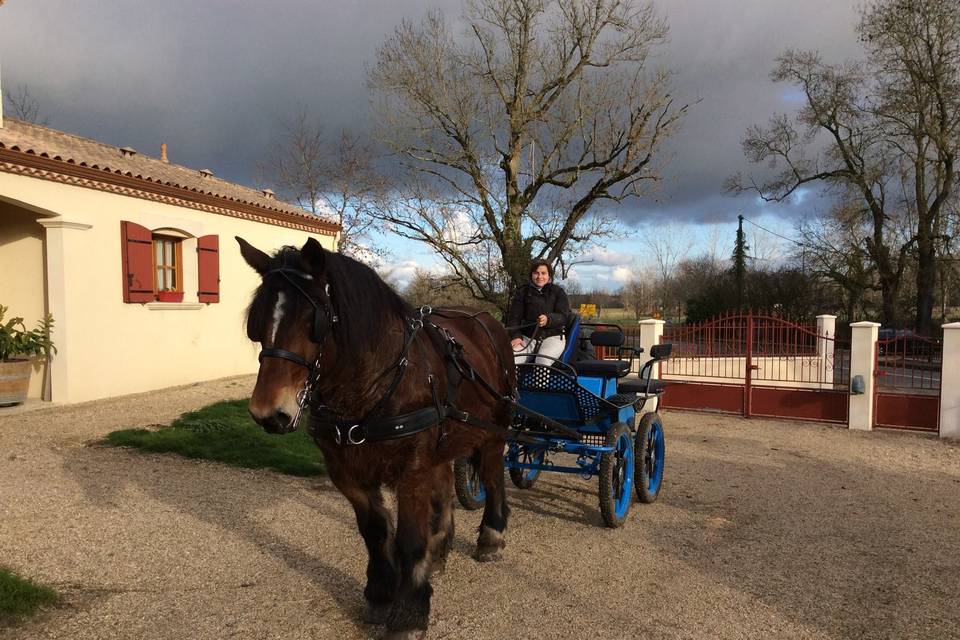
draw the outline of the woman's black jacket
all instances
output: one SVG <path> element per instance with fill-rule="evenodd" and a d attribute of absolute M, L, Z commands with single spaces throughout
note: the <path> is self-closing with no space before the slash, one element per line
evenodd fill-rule
<path fill-rule="evenodd" d="M 513 327 L 536 322 L 539 315 L 544 314 L 548 317 L 547 325 L 539 330 L 537 334 L 539 339 L 562 334 L 570 314 L 569 301 L 563 288 L 552 283 L 548 283 L 540 290 L 531 284 L 526 285 L 516 292 L 512 301 L 507 317 L 506 326 Z M 509 333 L 512 340 L 523 335 L 531 337 L 535 330 L 535 325 L 519 329 L 511 329 Z"/>

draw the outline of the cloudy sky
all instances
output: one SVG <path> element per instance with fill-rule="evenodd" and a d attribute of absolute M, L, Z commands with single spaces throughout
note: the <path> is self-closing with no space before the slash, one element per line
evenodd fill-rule
<path fill-rule="evenodd" d="M 366 73 L 377 47 L 404 18 L 418 20 L 430 8 L 439 8 L 452 18 L 460 13 L 460 0 L 199 0 L 6 0 L 0 8 L 0 76 L 6 91 L 26 84 L 52 127 L 156 156 L 166 141 L 172 162 L 211 169 L 220 177 L 252 185 L 256 166 L 278 130 L 278 120 L 304 105 L 323 118 L 327 131 L 367 128 L 369 115 Z M 578 277 L 588 285 L 626 279 L 650 260 L 644 238 L 668 228 L 698 252 L 718 246 L 721 254 L 728 255 L 738 212 L 788 236 L 797 217 L 810 214 L 817 206 L 815 194 L 781 206 L 765 206 L 750 197 L 733 198 L 723 193 L 723 178 L 747 168 L 738 141 L 748 125 L 763 122 L 773 113 L 795 110 L 797 96 L 786 86 L 774 84 L 767 78 L 776 56 L 788 47 L 819 49 L 827 60 L 838 61 L 860 55 L 855 36 L 856 3 L 842 0 L 659 0 L 654 4 L 670 23 L 670 42 L 660 49 L 656 62 L 675 71 L 675 96 L 684 101 L 700 100 L 669 147 L 662 190 L 654 197 L 628 205 L 618 213 L 636 234 L 595 253 L 593 264 L 579 269 Z M 754 228 L 756 251 L 775 255 L 780 241 Z M 428 256 L 415 256 L 415 260 L 396 261 L 396 275 L 402 279 L 416 263 L 435 264 Z"/>

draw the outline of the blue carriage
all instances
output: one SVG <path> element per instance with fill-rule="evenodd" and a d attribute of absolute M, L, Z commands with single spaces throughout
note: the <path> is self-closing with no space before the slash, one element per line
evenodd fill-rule
<path fill-rule="evenodd" d="M 663 480 L 665 445 L 662 421 L 657 411 L 645 411 L 649 401 L 663 393 L 663 382 L 652 379 L 653 366 L 670 355 L 671 344 L 655 345 L 636 377 L 629 376 L 633 363 L 638 361 L 643 349 L 626 346 L 624 333 L 619 326 L 607 324 L 583 324 L 576 315 L 567 326 L 567 347 L 563 354 L 548 364 L 517 362 L 519 402 L 505 456 L 505 465 L 514 484 L 521 489 L 530 488 L 543 471 L 576 474 L 588 479 L 598 476 L 600 509 L 605 525 L 619 528 L 626 519 L 634 494 L 640 502 L 651 503 L 657 499 Z M 484 502 L 484 490 L 469 459 L 455 462 L 456 491 L 460 503 L 467 509 L 480 508 Z M 616 359 L 595 359 L 593 346 L 616 353 Z M 558 461 L 559 454 L 570 454 Z"/>

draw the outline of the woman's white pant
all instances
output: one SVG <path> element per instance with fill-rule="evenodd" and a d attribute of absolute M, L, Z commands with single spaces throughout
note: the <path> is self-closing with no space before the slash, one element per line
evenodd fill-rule
<path fill-rule="evenodd" d="M 536 363 L 543 365 L 550 365 L 555 362 L 554 358 L 559 358 L 565 349 L 565 338 L 561 335 L 544 338 L 536 354 L 551 357 L 536 358 Z M 527 362 L 531 359 L 522 357 L 533 353 L 536 347 L 536 343 L 529 338 L 523 337 L 524 343 L 522 347 L 514 353 L 516 362 Z"/>

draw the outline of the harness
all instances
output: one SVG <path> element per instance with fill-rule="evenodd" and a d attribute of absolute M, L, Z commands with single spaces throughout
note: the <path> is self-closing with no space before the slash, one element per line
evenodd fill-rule
<path fill-rule="evenodd" d="M 448 418 L 491 431 L 506 437 L 510 429 L 477 418 L 457 408 L 456 403 L 460 385 L 465 379 L 475 382 L 497 401 L 516 407 L 516 399 L 511 395 L 504 396 L 483 378 L 463 356 L 463 346 L 449 330 L 430 321 L 431 317 L 476 319 L 477 315 L 455 310 L 433 309 L 428 306 L 420 307 L 416 316 L 407 320 L 404 326 L 404 344 L 397 360 L 383 371 L 370 383 L 367 392 L 371 391 L 381 379 L 393 372 L 392 380 L 380 399 L 366 415 L 358 418 L 345 417 L 325 404 L 316 389 L 320 374 L 322 314 L 335 331 L 339 319 L 332 306 L 330 286 L 326 284 L 327 301 L 319 302 L 294 280 L 293 275 L 311 281 L 312 275 L 296 268 L 286 266 L 266 272 L 263 278 L 278 274 L 290 283 L 314 308 L 310 339 L 319 347 L 312 365 L 298 354 L 283 349 L 271 348 L 261 350 L 259 358 L 278 358 L 287 360 L 307 369 L 308 374 L 303 387 L 297 394 L 298 411 L 293 424 L 298 423 L 304 407 L 310 407 L 311 415 L 306 431 L 315 439 L 329 435 L 336 444 L 360 445 L 368 442 L 385 441 L 412 435 L 428 429 Z M 414 411 L 392 416 L 377 415 L 387 404 L 399 386 L 410 363 L 409 354 L 414 342 L 423 335 L 435 343 L 440 343 L 447 374 L 447 387 L 442 398 L 437 387 L 437 377 L 429 371 L 427 379 L 431 389 L 432 404 Z M 493 338 L 486 326 L 477 320 L 493 343 Z"/>

